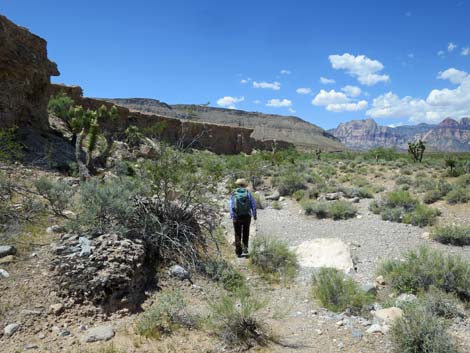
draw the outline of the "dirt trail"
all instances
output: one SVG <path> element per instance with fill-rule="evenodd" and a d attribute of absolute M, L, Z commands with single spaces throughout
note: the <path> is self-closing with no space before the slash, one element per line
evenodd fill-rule
<path fill-rule="evenodd" d="M 298 246 L 307 241 L 320 238 L 339 238 L 350 246 L 357 270 L 350 273 L 356 280 L 363 284 L 374 280 L 377 265 L 382 259 L 399 257 L 405 252 L 425 244 L 437 248 L 444 249 L 450 253 L 457 253 L 470 260 L 470 246 L 462 248 L 442 245 L 427 239 L 423 235 L 428 229 L 380 220 L 379 216 L 372 214 L 368 209 L 369 200 L 360 200 L 358 217 L 350 220 L 334 221 L 329 219 L 319 220 L 314 217 L 302 215 L 299 205 L 293 200 L 284 200 L 280 211 L 269 207 L 259 211 L 258 220 L 252 228 L 252 239 L 257 236 L 274 237 L 285 241 L 292 247 Z M 310 278 L 312 269 L 301 268 L 299 275 L 291 285 L 285 286 L 281 285 L 277 286 L 258 284 L 255 290 L 268 299 L 271 319 L 266 321 L 286 345 L 272 345 L 265 352 L 316 352 L 320 353 L 347 352 L 391 352 L 391 344 L 387 335 L 365 333 L 372 323 L 368 320 L 333 313 L 321 308 L 310 296 Z M 228 239 L 233 242 L 233 231 L 231 225 L 227 220 L 226 226 Z M 237 261 L 239 267 L 246 270 L 247 260 Z M 276 318 L 276 314 L 283 311 L 285 315 L 281 318 Z"/>

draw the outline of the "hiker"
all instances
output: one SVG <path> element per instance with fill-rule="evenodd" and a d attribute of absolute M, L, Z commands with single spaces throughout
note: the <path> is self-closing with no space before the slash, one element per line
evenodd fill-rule
<path fill-rule="evenodd" d="M 250 229 L 251 217 L 255 220 L 257 219 L 257 215 L 256 202 L 251 194 L 247 189 L 248 183 L 243 179 L 238 179 L 235 183 L 238 187 L 231 195 L 229 208 L 230 210 L 230 215 L 233 221 L 235 234 L 235 250 L 238 257 L 248 256 L 249 233 Z"/>

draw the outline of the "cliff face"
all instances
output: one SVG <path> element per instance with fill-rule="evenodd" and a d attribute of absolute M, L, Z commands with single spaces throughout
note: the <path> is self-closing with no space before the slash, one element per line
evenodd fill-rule
<path fill-rule="evenodd" d="M 127 99 L 105 99 L 118 105 L 124 106 L 132 110 L 156 114 L 163 116 L 176 118 L 186 120 L 253 129 L 252 137 L 259 141 L 274 140 L 287 142 L 300 147 L 319 147 L 325 150 L 343 150 L 344 146 L 335 138 L 321 128 L 315 125 L 293 116 L 284 116 L 241 111 L 241 110 L 217 108 L 200 105 L 169 105 L 158 100 L 138 98 L 129 98 Z"/>
<path fill-rule="evenodd" d="M 0 128 L 19 127 L 30 127 L 42 129 L 48 129 L 47 105 L 48 99 L 47 91 L 50 81 L 50 76 L 59 75 L 56 64 L 47 59 L 47 41 L 31 33 L 27 29 L 17 26 L 5 17 L 0 15 Z"/>
<path fill-rule="evenodd" d="M 454 152 L 470 152 L 470 118 L 463 118 L 459 121 L 449 118 L 447 118 L 437 125 L 424 124 L 397 127 L 393 128 L 379 125 L 372 119 L 352 121 L 340 124 L 337 128 L 329 131 L 338 138 L 347 146 L 354 149 L 366 149 L 378 147 L 393 147 L 404 150 L 407 149 L 407 143 L 414 140 L 421 139 L 425 141 L 430 150 Z"/>
<path fill-rule="evenodd" d="M 439 124 L 425 135 L 423 139 L 432 147 L 441 151 L 451 151 L 470 152 L 470 118 L 463 118 L 459 121 L 449 118 L 447 118 Z"/>
<path fill-rule="evenodd" d="M 253 130 L 241 127 L 233 127 L 182 120 L 157 115 L 131 111 L 124 107 L 118 106 L 118 118 L 112 121 L 107 122 L 103 127 L 113 132 L 117 138 L 124 138 L 124 132 L 128 126 L 133 125 L 141 129 L 150 127 L 156 124 L 162 124 L 166 127 L 161 134 L 161 138 L 171 143 L 182 143 L 196 148 L 207 149 L 219 154 L 225 154 L 250 153 L 255 146 L 256 142 L 251 136 Z M 115 104 L 106 101 L 97 99 L 82 97 L 82 92 L 80 87 L 71 87 L 60 85 L 50 85 L 49 95 L 56 94 L 62 91 L 74 99 L 76 103 L 87 109 L 97 109 L 104 104 L 109 107 Z M 267 144 L 264 148 L 270 148 Z"/>

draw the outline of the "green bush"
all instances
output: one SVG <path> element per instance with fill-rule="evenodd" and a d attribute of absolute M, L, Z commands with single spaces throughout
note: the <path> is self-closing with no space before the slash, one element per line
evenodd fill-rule
<path fill-rule="evenodd" d="M 281 210 L 282 208 L 282 204 L 278 201 L 273 201 L 272 204 L 272 208 L 277 210 Z"/>
<path fill-rule="evenodd" d="M 172 332 L 181 327 L 192 327 L 196 326 L 196 321 L 186 310 L 187 304 L 182 294 L 179 290 L 163 290 L 158 296 L 158 301 L 138 318 L 136 325 L 136 331 L 138 334 L 147 338 L 159 339 L 164 335 Z"/>
<path fill-rule="evenodd" d="M 456 353 L 459 351 L 446 331 L 446 327 L 442 321 L 436 316 L 425 306 L 416 305 L 418 306 L 410 306 L 404 313 L 403 317 L 396 320 L 393 324 L 391 330 L 391 335 L 394 352 L 399 353 L 415 353 L 419 352 L 428 353 Z"/>
<path fill-rule="evenodd" d="M 246 290 L 241 290 L 229 295 L 223 294 L 218 300 L 209 303 L 211 311 L 209 319 L 211 325 L 221 339 L 229 348 L 233 348 L 241 350 L 246 350 L 258 345 L 263 346 L 267 345 L 270 339 L 259 313 L 266 305 L 266 303 L 257 299 Z"/>
<path fill-rule="evenodd" d="M 295 191 L 299 190 L 306 189 L 305 180 L 302 175 L 298 173 L 293 171 L 289 171 L 282 174 L 276 182 L 277 188 L 281 196 L 285 196 L 292 195 Z"/>
<path fill-rule="evenodd" d="M 304 210 L 306 215 L 315 215 L 318 219 L 328 218 L 332 218 L 335 220 L 346 219 L 354 217 L 357 213 L 357 209 L 354 205 L 347 201 L 332 201 L 330 202 L 324 201 L 302 200 L 301 205 Z"/>
<path fill-rule="evenodd" d="M 245 277 L 236 269 L 232 265 L 226 261 L 222 259 L 212 259 L 206 262 L 204 269 L 203 268 L 204 272 L 209 278 L 222 284 L 225 290 L 234 291 L 239 290 L 245 287 Z"/>
<path fill-rule="evenodd" d="M 74 194 L 74 191 L 71 186 L 66 183 L 62 181 L 54 181 L 47 178 L 43 176 L 36 180 L 34 184 L 38 193 L 48 201 L 51 208 L 54 213 L 59 216 L 63 216 L 63 213 L 69 205 Z"/>
<path fill-rule="evenodd" d="M 298 190 L 296 191 L 292 194 L 293 198 L 297 201 L 299 201 L 305 197 L 307 193 L 305 190 Z"/>
<path fill-rule="evenodd" d="M 21 159 L 23 155 L 24 146 L 16 140 L 16 129 L 0 129 L 0 162 L 9 162 Z"/>
<path fill-rule="evenodd" d="M 432 225 L 435 221 L 436 217 L 440 215 L 440 211 L 438 209 L 432 208 L 422 204 L 419 204 L 414 211 L 411 212 L 404 215 L 403 219 L 403 223 L 411 224 L 416 226 L 423 227 L 427 225 Z"/>
<path fill-rule="evenodd" d="M 437 201 L 442 199 L 443 195 L 442 194 L 439 190 L 430 190 L 426 192 L 423 197 L 423 202 L 427 204 L 431 204 Z"/>
<path fill-rule="evenodd" d="M 334 201 L 330 203 L 328 212 L 329 216 L 335 220 L 354 218 L 357 213 L 357 209 L 354 205 L 347 201 L 343 201 L 339 200 L 340 201 Z"/>
<path fill-rule="evenodd" d="M 424 293 L 424 294 L 419 300 L 422 305 L 426 306 L 431 313 L 436 316 L 441 317 L 445 319 L 452 319 L 458 317 L 464 317 L 464 309 L 462 303 L 452 294 L 444 292 L 434 287 L 430 287 L 429 291 Z"/>
<path fill-rule="evenodd" d="M 405 210 L 414 209 L 418 203 L 418 200 L 414 198 L 408 191 L 396 190 L 397 191 L 392 191 L 385 195 L 384 206 L 392 208 L 401 207 L 405 209 Z"/>
<path fill-rule="evenodd" d="M 258 237 L 253 241 L 249 256 L 251 263 L 256 271 L 269 280 L 278 280 L 282 277 L 285 279 L 293 279 L 297 272 L 298 266 L 298 262 L 296 254 L 287 246 L 287 244 L 279 240 L 266 237 Z"/>
<path fill-rule="evenodd" d="M 470 202 L 470 187 L 461 186 L 457 186 L 454 188 L 447 194 L 446 199 L 449 204 L 465 203 Z"/>
<path fill-rule="evenodd" d="M 252 193 L 254 200 L 255 200 L 257 209 L 264 209 L 265 207 L 264 201 L 262 197 L 259 193 Z"/>
<path fill-rule="evenodd" d="M 321 304 L 328 309 L 337 312 L 341 312 L 349 308 L 354 313 L 359 314 L 363 310 L 364 306 L 368 304 L 373 300 L 372 296 L 361 290 L 357 283 L 351 278 L 346 276 L 344 273 L 333 268 L 322 268 L 312 276 L 312 293 L 314 298 L 320 301 Z"/>
<path fill-rule="evenodd" d="M 461 226 L 455 225 L 448 225 L 444 226 L 440 226 L 435 228 L 431 233 L 431 237 L 435 240 L 444 244 L 450 244 L 459 246 L 470 245 L 470 226 L 466 225 Z"/>
<path fill-rule="evenodd" d="M 416 293 L 421 290 L 427 291 L 432 286 L 440 289 L 446 292 L 455 294 L 460 298 L 466 300 L 470 300 L 470 264 L 457 256 L 430 249 L 425 247 L 421 247 L 416 251 L 411 251 L 405 254 L 404 260 L 388 260 L 383 262 L 379 267 L 378 274 L 383 275 L 386 280 L 397 293 Z"/>

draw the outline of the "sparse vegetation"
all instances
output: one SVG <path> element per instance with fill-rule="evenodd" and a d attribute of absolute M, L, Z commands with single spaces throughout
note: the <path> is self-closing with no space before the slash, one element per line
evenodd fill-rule
<path fill-rule="evenodd" d="M 447 331 L 444 322 L 436 316 L 424 305 L 411 306 L 405 310 L 403 317 L 396 320 L 392 326 L 391 333 L 394 352 L 399 353 L 426 352 L 441 353 L 456 353 L 459 351 Z"/>
<path fill-rule="evenodd" d="M 328 202 L 324 201 L 302 200 L 301 205 L 307 215 L 315 215 L 318 219 L 327 218 L 331 218 L 335 220 L 347 219 L 355 217 L 357 213 L 357 208 L 350 202 L 341 200 Z"/>
<path fill-rule="evenodd" d="M 357 314 L 363 310 L 364 306 L 368 304 L 373 300 L 372 296 L 364 292 L 354 280 L 338 270 L 333 268 L 322 268 L 312 276 L 312 291 L 313 297 L 320 301 L 323 306 L 335 312 L 341 312 L 348 309 Z"/>
<path fill-rule="evenodd" d="M 235 291 L 244 289 L 246 285 L 244 276 L 228 262 L 223 259 L 209 259 L 204 265 L 204 272 L 207 276 L 213 280 L 222 284 L 223 288 L 229 291 Z"/>
<path fill-rule="evenodd" d="M 164 335 L 170 334 L 174 331 L 181 327 L 195 327 L 196 323 L 195 318 L 190 315 L 186 310 L 187 304 L 180 291 L 176 290 L 164 290 L 158 294 L 157 302 L 150 308 L 144 312 L 136 322 L 136 332 L 140 335 L 148 338 L 159 339 Z"/>
<path fill-rule="evenodd" d="M 440 289 L 448 293 L 452 293 L 466 301 L 470 300 L 470 264 L 457 256 L 430 249 L 422 246 L 418 251 L 411 251 L 406 254 L 403 261 L 399 260 L 388 260 L 382 263 L 379 269 L 378 273 L 384 276 L 393 289 L 398 293 L 417 293 L 421 290 L 427 291 L 432 286 Z"/>
<path fill-rule="evenodd" d="M 431 234 L 433 239 L 444 244 L 448 244 L 455 245 L 459 246 L 470 245 L 470 226 L 447 225 L 445 226 L 441 226 L 434 228 Z"/>
<path fill-rule="evenodd" d="M 39 194 L 46 199 L 49 203 L 50 207 L 55 214 L 59 216 L 63 216 L 63 213 L 70 204 L 72 198 L 74 194 L 74 189 L 72 189 L 70 185 L 62 181 L 54 181 L 45 177 L 42 177 L 35 181 L 35 186 Z"/>
<path fill-rule="evenodd" d="M 287 244 L 278 240 L 262 236 L 255 239 L 254 240 L 249 254 L 251 263 L 256 271 L 262 274 L 266 278 L 270 280 L 291 279 L 295 276 L 298 266 L 297 256 L 293 251 L 288 248 Z"/>
<path fill-rule="evenodd" d="M 245 290 L 240 290 L 231 295 L 224 294 L 218 299 L 210 303 L 211 315 L 209 319 L 211 324 L 222 341 L 230 348 L 244 350 L 257 346 L 265 346 L 271 339 L 261 318 L 260 311 L 266 306 L 266 302 L 258 299 Z"/>

